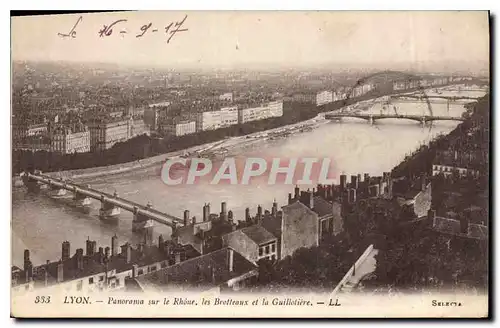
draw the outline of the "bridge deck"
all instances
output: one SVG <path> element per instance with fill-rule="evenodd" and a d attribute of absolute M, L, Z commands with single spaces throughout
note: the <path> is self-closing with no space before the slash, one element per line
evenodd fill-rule
<path fill-rule="evenodd" d="M 98 200 L 102 200 L 103 196 L 105 202 L 132 212 L 137 208 L 137 214 L 145 216 L 155 221 L 172 227 L 174 222 L 178 225 L 183 225 L 183 220 L 177 217 L 137 203 L 120 197 L 116 197 L 108 193 L 85 187 L 72 183 L 68 183 L 58 179 L 49 177 L 42 175 L 36 175 L 28 173 L 28 178 L 42 183 L 61 188 Z"/>
<path fill-rule="evenodd" d="M 392 118 L 395 119 L 409 119 L 419 121 L 423 121 L 424 119 L 427 121 L 442 120 L 463 121 L 464 119 L 460 117 L 442 116 L 433 116 L 411 115 L 406 115 L 384 114 L 337 114 L 331 113 L 329 114 L 325 114 L 325 119 L 344 118 L 359 118 L 367 120 L 372 119 L 374 120 L 387 118 L 388 119 Z"/>

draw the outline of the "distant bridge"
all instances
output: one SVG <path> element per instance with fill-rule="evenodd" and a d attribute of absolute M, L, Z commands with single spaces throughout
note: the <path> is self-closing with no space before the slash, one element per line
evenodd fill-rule
<path fill-rule="evenodd" d="M 459 100 L 476 100 L 478 99 L 474 97 L 462 96 L 453 96 L 433 95 L 411 94 L 403 94 L 401 95 L 391 96 L 391 99 L 398 100 L 398 101 L 405 100 L 409 100 L 414 99 L 418 100 L 434 102 L 435 103 L 439 102 L 438 99 L 442 99 L 442 103 L 452 102 L 456 102 Z M 411 99 L 406 99 L 406 98 L 410 98 Z"/>
<path fill-rule="evenodd" d="M 344 118 L 358 118 L 363 119 L 373 124 L 376 120 L 385 119 L 404 119 L 416 121 L 425 124 L 432 121 L 464 121 L 464 118 L 460 117 L 442 116 L 413 115 L 382 114 L 360 114 L 356 113 L 348 114 L 334 113 L 325 114 L 325 119 L 336 120 Z"/>
<path fill-rule="evenodd" d="M 132 226 L 134 231 L 143 229 L 149 219 L 174 228 L 179 225 L 183 225 L 184 220 L 175 216 L 161 212 L 155 209 L 149 204 L 145 206 L 117 196 L 90 188 L 90 186 L 84 186 L 68 182 L 55 178 L 40 174 L 24 173 L 22 176 L 24 184 L 29 188 L 43 184 L 47 185 L 54 189 L 64 189 L 74 193 L 74 198 L 82 200 L 88 197 L 97 200 L 101 201 L 101 207 L 109 210 L 116 207 L 132 212 L 134 215 L 133 225 Z"/>

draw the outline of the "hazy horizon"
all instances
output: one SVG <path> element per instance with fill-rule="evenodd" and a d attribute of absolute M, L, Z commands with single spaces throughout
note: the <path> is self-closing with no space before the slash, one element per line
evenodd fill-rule
<path fill-rule="evenodd" d="M 377 12 L 253 11 L 205 11 L 139 11 L 132 12 L 77 14 L 16 17 L 11 18 L 11 53 L 13 61 L 90 63 L 111 64 L 128 67 L 215 69 L 275 68 L 279 69 L 308 68 L 317 69 L 350 67 L 360 69 L 394 68 L 404 70 L 423 71 L 484 70 L 489 68 L 489 32 L 488 11 L 460 12 L 456 11 L 430 12 L 419 11 Z M 183 27 L 189 30 L 174 35 L 168 44 L 164 29 L 172 22 L 171 31 L 187 14 Z M 119 19 L 128 19 L 115 25 L 110 36 L 99 37 L 99 30 Z M 58 32 L 68 34 L 81 15 L 83 19 L 77 24 L 75 38 L 58 36 Z M 141 26 L 150 23 L 151 27 L 139 38 Z"/>

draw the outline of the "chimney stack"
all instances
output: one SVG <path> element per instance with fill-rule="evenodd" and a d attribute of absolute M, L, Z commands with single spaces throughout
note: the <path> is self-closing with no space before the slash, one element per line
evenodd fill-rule
<path fill-rule="evenodd" d="M 358 187 L 358 176 L 356 175 L 351 175 L 351 188 L 357 189 Z"/>
<path fill-rule="evenodd" d="M 261 205 L 258 205 L 257 210 L 257 216 L 258 218 L 262 217 L 262 209 Z"/>
<path fill-rule="evenodd" d="M 250 209 L 247 207 L 245 210 L 245 218 L 246 222 L 249 222 L 251 219 L 250 213 Z"/>
<path fill-rule="evenodd" d="M 221 218 L 222 220 L 226 220 L 227 218 L 227 206 L 226 202 L 222 202 L 221 205 Z"/>
<path fill-rule="evenodd" d="M 96 247 L 96 242 L 88 239 L 86 242 L 86 247 L 87 247 L 86 251 L 87 256 L 94 256 Z"/>
<path fill-rule="evenodd" d="M 290 192 L 288 195 L 288 204 L 291 204 L 292 202 L 292 195 Z"/>
<path fill-rule="evenodd" d="M 193 224 L 196 224 L 197 222 L 197 220 L 196 216 L 193 216 L 191 220 L 192 225 Z"/>
<path fill-rule="evenodd" d="M 24 252 L 24 270 L 27 270 L 30 263 L 31 263 L 30 258 L 30 251 L 27 249 L 25 249 Z"/>
<path fill-rule="evenodd" d="M 110 257 L 110 248 L 109 246 L 105 248 L 105 257 L 108 258 Z"/>
<path fill-rule="evenodd" d="M 233 249 L 229 248 L 228 249 L 228 270 L 229 272 L 233 272 L 234 253 Z"/>
<path fill-rule="evenodd" d="M 228 221 L 231 223 L 233 223 L 233 212 L 234 211 L 230 210 L 228 212 Z"/>
<path fill-rule="evenodd" d="M 296 186 L 294 190 L 294 196 L 295 200 L 298 200 L 299 198 L 299 194 L 300 190 L 298 186 Z"/>
<path fill-rule="evenodd" d="M 308 204 L 309 202 L 309 208 L 313 209 L 314 207 L 314 190 L 313 188 L 313 192 L 308 192 L 309 194 L 309 199 Z"/>
<path fill-rule="evenodd" d="M 117 256 L 119 252 L 118 239 L 118 238 L 115 233 L 115 235 L 111 238 L 111 242 L 112 256 Z"/>
<path fill-rule="evenodd" d="M 276 201 L 276 200 L 275 198 L 273 202 L 271 214 L 274 216 L 278 215 L 277 214 L 278 209 L 278 205 Z"/>
<path fill-rule="evenodd" d="M 367 185 L 369 184 L 370 176 L 368 173 L 364 173 L 364 181 Z"/>
<path fill-rule="evenodd" d="M 65 261 L 69 259 L 70 257 L 70 245 L 69 241 L 64 241 L 62 244 L 62 261 Z"/>
<path fill-rule="evenodd" d="M 189 210 L 185 210 L 184 213 L 184 218 L 183 216 L 184 222 L 184 226 L 188 226 L 189 224 L 190 213 Z"/>
<path fill-rule="evenodd" d="M 340 175 L 340 190 L 341 192 L 345 190 L 347 186 L 347 176 L 345 174 L 341 174 L 343 175 Z"/>

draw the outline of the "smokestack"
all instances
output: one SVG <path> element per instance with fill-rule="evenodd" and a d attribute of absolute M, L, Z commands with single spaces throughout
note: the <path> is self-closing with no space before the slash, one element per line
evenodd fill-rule
<path fill-rule="evenodd" d="M 62 261 L 59 261 L 58 265 L 57 266 L 57 282 L 60 283 L 64 281 L 64 266 Z"/>
<path fill-rule="evenodd" d="M 340 190 L 343 191 L 344 191 L 347 185 L 347 176 L 345 174 L 341 174 L 343 175 L 340 175 Z"/>
<path fill-rule="evenodd" d="M 111 242 L 112 256 L 117 256 L 119 252 L 118 239 L 118 238 L 115 233 L 115 235 L 111 238 Z"/>
<path fill-rule="evenodd" d="M 69 259 L 70 257 L 70 245 L 69 241 L 64 241 L 62 244 L 62 261 L 65 261 Z"/>
<path fill-rule="evenodd" d="M 190 213 L 189 210 L 185 210 L 184 213 L 184 226 L 188 226 L 189 224 Z"/>
<path fill-rule="evenodd" d="M 228 249 L 228 270 L 229 272 L 233 272 L 234 253 L 233 249 L 229 248 Z"/>
<path fill-rule="evenodd" d="M 206 204 L 206 220 L 209 220 L 210 218 L 211 211 L 210 208 L 210 204 L 208 204 L 210 203 Z"/>
<path fill-rule="evenodd" d="M 258 205 L 257 210 L 257 217 L 261 217 L 262 215 L 262 209 L 261 205 Z"/>

